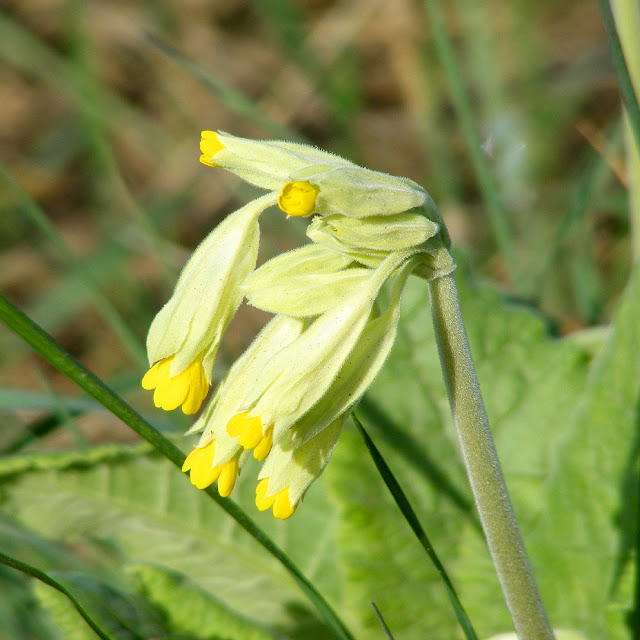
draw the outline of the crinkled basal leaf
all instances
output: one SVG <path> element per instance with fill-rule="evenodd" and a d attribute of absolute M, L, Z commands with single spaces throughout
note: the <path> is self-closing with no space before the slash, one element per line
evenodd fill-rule
<path fill-rule="evenodd" d="M 287 572 L 203 493 L 193 489 L 187 478 L 167 462 L 154 456 L 134 454 L 110 447 L 85 453 L 25 456 L 0 462 L 0 479 L 4 500 L 3 507 L 31 529 L 57 540 L 65 541 L 99 539 L 113 546 L 125 560 L 153 564 L 185 574 L 197 586 L 220 599 L 224 605 L 261 624 L 284 629 L 295 638 L 334 637 L 310 612 L 310 606 Z M 334 603 L 340 603 L 340 571 L 336 568 L 333 515 L 323 496 L 320 485 L 311 489 L 301 512 L 285 526 L 266 514 L 254 514 L 255 519 L 298 565 L 310 580 Z M 250 470 L 240 479 L 237 498 L 249 512 L 254 513 L 255 474 Z"/>
<path fill-rule="evenodd" d="M 388 362 L 358 411 L 410 499 L 440 557 L 449 571 L 480 637 L 512 628 L 493 568 L 483 563 L 487 549 L 470 506 L 470 493 L 459 457 L 434 339 L 425 284 L 415 279 L 407 287 L 397 343 Z M 470 284 L 463 266 L 456 271 L 465 319 L 483 393 L 508 482 L 526 540 L 545 508 L 545 483 L 553 468 L 552 446 L 562 435 L 558 425 L 566 424 L 584 388 L 588 362 L 582 351 L 570 342 L 549 337 L 544 320 L 530 310 L 507 303 L 494 288 Z M 365 604 L 372 600 L 385 612 L 385 620 L 397 637 L 455 637 L 459 631 L 441 582 L 410 532 L 363 451 L 363 445 L 347 430 L 326 472 L 334 497 L 342 505 L 345 517 L 339 529 L 339 540 L 347 572 L 347 601 L 370 634 L 379 622 Z M 532 548 L 532 559 L 538 570 L 544 572 L 545 550 Z M 477 573 L 478 581 L 470 580 L 468 574 Z M 555 626 L 563 626 L 563 620 L 553 621 Z M 470 559 L 468 549 L 475 549 Z"/>
<path fill-rule="evenodd" d="M 34 607 L 33 596 L 33 587 L 34 579 L 29 575 L 12 568 L 2 565 L 0 569 L 0 583 L 2 587 L 2 596 L 0 600 L 0 640 L 14 640 L 24 638 L 48 638 L 56 640 L 55 630 L 46 613 L 38 607 Z M 6 513 L 0 511 L 0 548 L 4 554 L 36 567 L 59 568 L 78 568 L 80 563 L 66 550 L 24 528 L 8 517 Z"/>
<path fill-rule="evenodd" d="M 161 637 L 169 631 L 163 622 L 160 613 L 141 597 L 133 593 L 122 591 L 90 576 L 78 574 L 68 574 L 53 572 L 50 576 L 74 595 L 86 613 L 97 626 L 113 640 L 128 640 L 138 637 Z M 66 640 L 94 640 L 97 636 L 65 595 L 45 584 L 38 582 L 35 587 L 35 592 L 41 606 L 49 612 L 57 629 L 62 632 L 60 637 Z"/>
<path fill-rule="evenodd" d="M 626 616 L 632 605 L 632 584 L 618 581 L 634 561 L 632 549 L 637 545 L 638 498 L 637 494 L 640 427 L 640 271 L 636 269 L 617 310 L 610 336 L 594 363 L 590 377 L 579 404 L 561 439 L 557 442 L 554 450 L 556 465 L 546 487 L 546 509 L 537 528 L 532 544 L 545 550 L 543 561 L 553 569 L 545 573 L 541 580 L 553 603 L 552 607 L 562 625 L 582 628 L 591 638 L 629 638 L 630 631 L 626 624 Z"/>
<path fill-rule="evenodd" d="M 236 638 L 244 640 L 274 640 L 280 637 L 271 633 L 262 627 L 249 622 L 237 613 L 231 612 L 223 605 L 219 599 L 197 587 L 184 576 L 149 565 L 136 565 L 128 568 L 128 572 L 135 577 L 140 592 L 163 613 L 172 632 L 179 634 L 193 634 L 193 638 Z"/>

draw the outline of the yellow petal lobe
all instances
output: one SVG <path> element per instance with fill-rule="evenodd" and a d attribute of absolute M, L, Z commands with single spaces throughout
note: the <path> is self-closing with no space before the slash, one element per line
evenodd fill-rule
<path fill-rule="evenodd" d="M 290 216 L 297 217 L 306 217 L 312 214 L 315 209 L 317 195 L 320 190 L 308 182 L 288 182 L 282 189 L 278 199 L 278 204 L 281 210 Z"/>
<path fill-rule="evenodd" d="M 216 133 L 212 131 L 202 131 L 201 136 L 200 149 L 203 155 L 200 158 L 200 162 L 208 166 L 215 167 L 220 166 L 214 162 L 212 158 L 221 150 L 225 149 L 224 145 L 221 143 Z"/>
<path fill-rule="evenodd" d="M 273 439 L 273 426 L 270 426 L 265 433 L 258 443 L 255 447 L 253 453 L 254 458 L 259 461 L 263 461 L 267 456 L 271 450 Z"/>
<path fill-rule="evenodd" d="M 246 449 L 252 449 L 258 445 L 263 437 L 262 424 L 259 416 L 251 417 L 247 417 L 250 412 L 243 412 L 230 419 L 227 425 L 227 433 L 232 437 L 239 437 L 238 443 Z"/>
<path fill-rule="evenodd" d="M 212 464 L 215 451 L 215 439 L 203 447 L 199 447 L 193 450 L 186 458 L 182 468 L 183 472 L 190 471 L 190 480 L 198 489 L 203 489 L 211 485 L 219 476 L 221 472 L 221 467 L 212 468 Z"/>
<path fill-rule="evenodd" d="M 277 519 L 287 519 L 295 512 L 297 505 L 292 505 L 289 496 L 289 485 L 276 494 L 273 506 L 273 516 Z"/>
<path fill-rule="evenodd" d="M 171 376 L 171 366 L 174 356 L 166 358 L 154 364 L 145 375 L 142 380 L 142 388 L 149 390 L 155 389 L 154 396 L 154 403 L 156 407 L 169 411 L 181 406 L 184 413 L 188 415 L 196 413 L 199 409 L 208 392 L 209 384 L 202 363 L 203 354 L 200 354 L 186 369 L 175 376 Z"/>
<path fill-rule="evenodd" d="M 221 470 L 218 480 L 218 488 L 219 494 L 223 497 L 229 496 L 234 488 L 238 473 L 238 459 L 235 455 L 231 460 L 217 468 Z"/>
<path fill-rule="evenodd" d="M 269 478 L 264 478 L 258 484 L 256 488 L 256 498 L 255 502 L 257 507 L 260 511 L 264 511 L 273 506 L 273 516 L 277 519 L 288 519 L 295 511 L 298 504 L 292 505 L 289 496 L 289 485 L 277 493 L 267 497 Z"/>
<path fill-rule="evenodd" d="M 270 508 L 273 504 L 275 500 L 275 496 L 265 497 L 268 489 L 269 478 L 263 478 L 258 484 L 256 488 L 256 498 L 255 502 L 257 507 L 260 511 L 264 511 Z"/>

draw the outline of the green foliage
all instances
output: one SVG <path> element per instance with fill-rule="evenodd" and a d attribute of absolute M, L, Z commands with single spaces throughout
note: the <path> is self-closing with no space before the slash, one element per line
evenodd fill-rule
<path fill-rule="evenodd" d="M 207 640 L 274 640 L 283 636 L 270 633 L 260 625 L 253 624 L 227 608 L 218 598 L 197 587 L 185 577 L 179 574 L 165 571 L 155 566 L 147 565 L 137 565 L 129 568 L 129 572 L 136 578 L 140 590 L 149 600 L 163 612 L 175 632 L 191 634 L 195 638 L 207 638 Z"/>
<path fill-rule="evenodd" d="M 58 30 L 54 7 L 43 11 L 27 0 L 0 14 L 0 57 L 9 70 L 0 83 L 6 111 L 1 187 L 2 283 L 32 318 L 56 336 L 92 370 L 101 373 L 106 352 L 119 364 L 109 387 L 136 403 L 143 337 L 154 310 L 163 303 L 187 252 L 232 204 L 234 187 L 196 172 L 198 130 L 220 126 L 242 135 L 254 126 L 261 135 L 312 141 L 377 169 L 410 175 L 434 194 L 457 242 L 467 242 L 474 270 L 490 274 L 536 303 L 528 307 L 470 276 L 466 258 L 459 257 L 458 284 L 469 337 L 493 433 L 525 542 L 554 627 L 576 629 L 561 637 L 594 640 L 634 640 L 640 636 L 639 502 L 640 452 L 640 273 L 630 274 L 628 201 L 640 180 L 620 170 L 623 126 L 599 17 L 585 19 L 579 1 L 548 10 L 543 3 L 421 3 L 359 3 L 276 0 L 230 3 L 68 3 Z M 23 388 L 33 365 L 23 345 L 0 333 L 1 387 L 2 452 L 29 451 L 0 458 L 0 551 L 55 576 L 114 640 L 152 637 L 187 640 L 308 640 L 335 637 L 291 574 L 216 504 L 148 446 L 108 445 L 79 451 L 42 453 L 70 421 L 104 420 L 104 409 L 87 396 Z M 327 599 L 357 638 L 383 637 L 373 600 L 396 639 L 462 637 L 443 585 L 385 487 L 354 428 L 348 425 L 332 460 L 291 520 L 283 523 L 254 510 L 255 468 L 246 468 L 232 497 Z M 445 567 L 481 639 L 512 628 L 484 541 L 458 451 L 433 334 L 425 285 L 417 280 L 407 287 L 397 345 L 357 412 L 402 487 Z M 65 595 L 3 564 L 0 568 L 0 640 L 96 637 Z M 304 228 L 274 216 L 263 223 L 264 245 L 280 250 Z M 600 329 L 558 338 L 537 308 L 549 309 L 565 329 L 611 321 Z M 639 114 L 618 48 L 614 59 L 636 133 Z M 149 401 L 141 410 L 155 426 L 186 425 L 183 417 L 154 412 Z M 42 257 L 49 270 L 27 273 L 28 287 L 14 285 L 15 273 Z M 36 125 L 27 126 L 29 101 L 38 104 Z M 121 59 L 133 66 L 126 78 L 117 76 Z M 575 11 L 580 34 L 566 31 Z"/>
<path fill-rule="evenodd" d="M 136 640 L 165 634 L 167 630 L 163 624 L 160 616 L 145 599 L 133 593 L 118 589 L 96 578 L 85 575 L 57 573 L 49 575 L 75 596 L 86 613 L 111 640 Z M 49 613 L 56 627 L 61 633 L 60 638 L 66 640 L 95 640 L 96 634 L 80 616 L 66 596 L 41 582 L 35 584 L 35 593 L 41 604 Z"/>
<path fill-rule="evenodd" d="M 639 365 L 640 335 L 636 321 L 640 300 L 639 278 L 632 280 L 606 344 L 593 362 L 576 341 L 551 337 L 544 319 L 523 306 L 506 301 L 495 288 L 473 282 L 462 263 L 458 279 L 471 344 L 507 481 L 554 626 L 577 629 L 594 638 L 625 638 L 624 615 L 630 605 L 630 566 L 634 527 L 627 510 L 635 471 Z M 110 547 L 118 563 L 154 565 L 134 570 L 140 590 L 171 620 L 172 629 L 200 637 L 248 625 L 257 637 L 311 638 L 330 633 L 313 615 L 285 571 L 167 462 L 147 453 L 147 447 L 135 451 L 110 446 L 83 453 L 31 455 L 5 459 L 0 466 L 5 508 L 26 526 L 53 540 L 91 540 Z M 262 513 L 258 521 L 338 610 L 360 638 L 379 632 L 379 623 L 369 602 L 377 603 L 395 637 L 452 637 L 458 627 L 443 585 L 399 513 L 355 431 L 347 429 L 326 472 L 291 521 L 279 523 Z M 410 281 L 403 306 L 402 332 L 390 358 L 360 410 L 447 569 L 481 638 L 510 629 L 509 619 L 468 495 L 441 378 L 423 282 Z M 241 478 L 237 498 L 241 506 L 251 511 L 255 479 L 250 468 Z M 628 446 L 610 447 L 613 428 L 616 440 Z M 193 608 L 182 609 L 183 597 Z M 201 627 L 191 622 L 206 618 Z"/>
<path fill-rule="evenodd" d="M 6 459 L 0 469 L 4 480 L 5 508 L 31 528 L 52 539 L 72 543 L 83 540 L 92 540 L 108 546 L 122 562 L 131 561 L 153 563 L 184 574 L 196 585 L 218 598 L 226 606 L 263 625 L 286 628 L 296 638 L 312 638 L 320 631 L 329 638 L 331 633 L 311 615 L 296 586 L 280 564 L 266 557 L 262 549 L 201 492 L 194 489 L 187 479 L 165 460 L 143 452 L 107 447 L 86 453 L 43 455 Z M 336 572 L 332 570 L 334 547 L 330 542 L 333 519 L 322 501 L 308 499 L 307 519 L 296 521 L 289 529 L 264 517 L 275 538 L 292 557 L 300 559 L 306 575 L 327 593 L 335 593 L 339 588 Z M 255 482 L 247 473 L 239 491 L 245 507 L 250 505 Z M 296 533 L 310 527 L 317 533 L 313 544 Z"/>

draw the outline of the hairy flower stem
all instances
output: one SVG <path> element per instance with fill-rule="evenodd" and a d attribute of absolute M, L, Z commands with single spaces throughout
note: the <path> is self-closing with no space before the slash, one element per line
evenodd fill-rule
<path fill-rule="evenodd" d="M 432 313 L 443 373 L 464 462 L 487 542 L 519 640 L 553 640 L 554 636 L 540 596 L 507 491 L 486 415 L 463 323 L 454 275 L 450 274 L 430 281 L 429 288 Z"/>

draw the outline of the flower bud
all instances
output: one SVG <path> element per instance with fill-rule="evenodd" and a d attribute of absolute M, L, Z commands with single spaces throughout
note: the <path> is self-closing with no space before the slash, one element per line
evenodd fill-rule
<path fill-rule="evenodd" d="M 339 166 L 353 166 L 349 162 L 333 154 L 308 145 L 279 141 L 245 139 L 221 132 L 203 131 L 200 148 L 202 152 L 200 160 L 203 164 L 226 169 L 253 185 L 270 190 L 280 190 L 284 184 L 292 180 L 291 176 L 296 172 L 303 172 L 304 177 Z"/>
<path fill-rule="evenodd" d="M 340 250 L 370 250 L 388 252 L 408 249 L 424 243 L 439 232 L 438 225 L 422 215 L 415 213 L 403 213 L 386 216 L 374 216 L 366 218 L 353 218 L 340 215 L 316 216 L 307 229 L 307 236 L 315 242 L 320 242 Z"/>
<path fill-rule="evenodd" d="M 351 259 L 324 246 L 311 244 L 296 250 L 285 253 L 267 262 L 251 274 L 243 284 L 242 288 L 250 304 L 267 312 L 293 316 L 308 317 L 320 315 L 360 288 L 371 275 L 371 270 L 365 269 L 344 268 L 352 263 Z"/>
<path fill-rule="evenodd" d="M 352 165 L 345 167 L 341 166 L 306 178 L 308 182 L 318 190 L 315 206 L 317 212 L 323 215 L 339 214 L 349 217 L 361 218 L 372 216 L 386 216 L 408 211 L 424 204 L 428 196 L 425 190 L 415 183 L 405 178 L 400 178 Z M 294 173 L 293 179 L 297 179 Z"/>
<path fill-rule="evenodd" d="M 155 389 L 154 400 L 157 405 L 169 410 L 181 405 L 186 413 L 195 413 L 206 395 L 210 384 L 213 361 L 222 335 L 244 296 L 239 286 L 255 268 L 259 238 L 258 218 L 262 211 L 275 203 L 275 194 L 267 194 L 235 212 L 222 221 L 198 247 L 183 269 L 171 298 L 155 317 L 147 336 L 147 350 L 151 368 L 143 380 L 144 388 Z M 189 375 L 179 375 L 186 371 Z"/>

